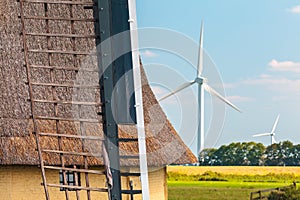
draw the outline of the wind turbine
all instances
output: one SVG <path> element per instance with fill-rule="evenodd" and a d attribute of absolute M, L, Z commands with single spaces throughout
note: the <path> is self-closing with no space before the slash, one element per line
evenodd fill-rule
<path fill-rule="evenodd" d="M 199 85 L 198 86 L 198 121 L 197 140 L 197 153 L 199 154 L 204 148 L 204 90 L 205 90 L 212 95 L 216 96 L 218 98 L 236 110 L 240 112 L 241 112 L 239 108 L 237 107 L 224 97 L 211 87 L 208 84 L 208 80 L 204 77 L 202 76 L 203 66 L 203 22 L 201 26 L 200 37 L 200 42 L 198 56 L 197 74 L 196 78 L 192 81 L 183 84 L 176 89 L 172 92 L 158 100 L 161 101 L 181 91 L 186 88 L 195 84 Z"/>
<path fill-rule="evenodd" d="M 275 130 L 278 123 L 278 122 L 280 115 L 279 113 L 276 119 L 272 129 L 270 133 L 266 133 L 256 134 L 252 136 L 254 137 L 267 136 L 271 136 L 271 145 L 275 143 L 276 143 L 275 138 Z"/>

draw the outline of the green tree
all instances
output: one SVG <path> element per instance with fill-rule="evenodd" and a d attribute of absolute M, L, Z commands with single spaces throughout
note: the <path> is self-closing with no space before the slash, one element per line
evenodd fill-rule
<path fill-rule="evenodd" d="M 264 154 L 266 148 L 265 147 L 262 143 L 249 142 L 248 144 L 247 142 L 248 147 L 247 160 L 249 161 L 248 165 L 255 166 L 259 166 L 264 164 L 263 158 L 263 154 Z"/>
<path fill-rule="evenodd" d="M 287 160 L 288 165 L 295 166 L 299 166 L 300 164 L 300 144 L 296 145 L 295 144 L 290 152 L 290 156 L 288 162 Z"/>
<path fill-rule="evenodd" d="M 279 143 L 270 145 L 266 148 L 263 144 L 254 142 L 232 143 L 228 145 L 223 145 L 217 149 L 204 149 L 199 155 L 201 165 L 227 166 L 235 166 L 239 165 L 250 166 L 258 166 L 262 165 L 273 166 L 284 166 L 282 165 L 291 166 L 300 166 L 300 145 L 293 145 L 293 143 L 289 141 L 285 141 Z"/>
<path fill-rule="evenodd" d="M 209 166 L 216 165 L 216 159 L 214 154 L 217 149 L 213 148 L 208 148 L 203 150 L 202 150 L 199 155 L 199 163 L 200 165 Z"/>
<path fill-rule="evenodd" d="M 293 159 L 293 153 L 292 153 L 294 148 L 293 144 L 289 141 L 285 141 L 277 144 L 273 144 L 267 147 L 265 152 L 265 156 L 266 160 L 265 161 L 265 165 L 270 166 L 281 166 L 290 165 L 294 162 Z"/>
<path fill-rule="evenodd" d="M 220 148 L 216 149 L 204 149 L 200 154 L 199 156 L 201 163 L 199 164 L 204 165 L 216 165 L 221 166 L 219 165 L 228 166 L 237 166 L 242 165 L 246 166 L 249 165 L 256 166 L 254 165 L 259 165 L 262 163 L 261 158 L 265 150 L 265 148 L 261 143 L 249 142 L 244 142 L 242 143 L 238 142 L 236 143 L 232 143 L 228 145 L 222 145 Z"/>

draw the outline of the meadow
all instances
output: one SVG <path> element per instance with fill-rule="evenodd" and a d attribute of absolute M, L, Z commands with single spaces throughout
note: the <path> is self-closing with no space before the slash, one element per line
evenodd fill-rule
<path fill-rule="evenodd" d="M 300 183 L 300 167 L 246 167 L 240 166 L 228 167 L 230 166 L 210 167 L 170 166 L 167 168 L 168 174 L 168 180 L 169 200 L 213 200 L 222 199 L 227 200 L 250 199 L 250 193 L 256 191 L 264 189 L 275 188 L 289 185 L 293 183 L 293 181 Z"/>

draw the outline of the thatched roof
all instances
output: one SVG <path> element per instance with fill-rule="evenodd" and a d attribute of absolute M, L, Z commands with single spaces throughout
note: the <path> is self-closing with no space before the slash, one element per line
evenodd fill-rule
<path fill-rule="evenodd" d="M 18 18 L 18 3 L 11 1 L 1 1 L 0 6 L 0 85 L 1 90 L 0 97 L 0 164 L 5 165 L 35 165 L 39 164 L 36 148 L 36 142 L 33 133 L 33 122 L 31 116 L 42 116 L 66 118 L 75 118 L 79 117 L 99 119 L 96 113 L 100 108 L 96 106 L 58 105 L 56 111 L 53 103 L 35 103 L 34 114 L 29 100 L 28 78 L 24 64 L 23 40 L 20 34 L 21 24 Z M 179 164 L 196 162 L 196 158 L 182 141 L 166 117 L 158 103 L 149 85 L 145 74 L 142 69 L 143 97 L 147 141 L 146 139 L 149 166 L 160 166 L 173 163 Z M 100 96 L 98 89 L 80 89 L 69 87 L 57 87 L 33 85 L 33 99 L 52 101 L 54 99 L 64 101 L 86 101 L 99 102 Z M 66 84 L 74 84 L 84 80 L 85 84 L 98 84 L 98 71 L 79 72 L 67 70 L 37 69 L 31 69 L 31 82 Z M 54 37 L 47 41 L 45 36 L 28 36 L 26 43 L 29 49 L 51 49 L 74 50 L 74 44 L 76 51 L 90 51 L 95 49 L 95 41 L 91 38 L 76 38 L 74 43 L 71 39 L 66 39 Z M 29 64 L 38 65 L 67 66 L 79 66 L 86 60 L 84 67 L 91 69 L 97 69 L 95 59 L 78 56 L 58 54 L 36 53 L 28 53 Z M 103 137 L 102 125 L 93 123 L 85 122 L 59 121 L 60 133 L 76 135 L 82 132 L 86 135 L 93 135 Z M 63 150 L 70 151 L 83 151 L 101 154 L 101 142 L 97 141 L 83 142 L 79 139 L 70 139 L 62 138 Z M 36 124 L 38 131 L 55 134 L 57 130 L 56 120 L 44 120 L 38 119 Z M 93 23 L 74 22 L 74 34 L 94 34 L 94 29 Z M 26 27 L 26 32 L 44 32 L 46 24 L 44 20 L 27 20 Z M 70 16 L 69 8 L 59 4 L 49 8 L 49 16 L 55 16 L 66 17 Z M 53 23 L 49 22 L 50 33 L 70 33 L 70 23 Z M 54 137 L 41 137 L 42 149 L 58 149 L 58 139 Z M 129 143 L 121 143 L 120 148 L 121 154 L 138 154 L 138 145 L 134 142 Z M 25 4 L 25 14 L 35 16 L 43 14 L 43 4 L 29 5 Z M 135 126 L 123 125 L 119 127 L 120 137 L 137 137 Z M 74 6 L 77 18 L 90 18 L 94 16 L 91 11 Z M 60 164 L 58 155 L 44 153 L 45 162 L 49 164 Z M 75 156 L 70 156 L 66 158 L 68 164 L 83 164 L 82 158 Z M 102 158 L 95 157 L 88 160 L 90 165 L 102 165 Z M 136 165 L 136 162 L 123 162 L 122 165 Z"/>

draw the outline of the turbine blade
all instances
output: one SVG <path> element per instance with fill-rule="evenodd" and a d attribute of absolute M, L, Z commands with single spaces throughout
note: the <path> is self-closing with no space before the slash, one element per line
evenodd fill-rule
<path fill-rule="evenodd" d="M 228 100 L 216 91 L 213 88 L 206 84 L 203 84 L 204 89 L 211 94 L 217 97 L 224 102 L 230 106 L 234 109 L 238 111 L 239 112 L 243 112 L 240 109 Z"/>
<path fill-rule="evenodd" d="M 256 134 L 252 136 L 254 137 L 267 136 L 273 135 L 270 133 L 259 133 L 261 134 Z"/>
<path fill-rule="evenodd" d="M 203 21 L 201 25 L 200 36 L 199 46 L 198 59 L 198 64 L 197 68 L 198 72 L 197 77 L 200 77 L 202 73 L 203 69 L 203 26 L 204 28 Z"/>
<path fill-rule="evenodd" d="M 192 82 L 188 82 L 183 84 L 176 89 L 172 92 L 163 97 L 158 100 L 161 101 L 175 94 L 188 87 L 194 84 L 196 82 L 194 81 L 190 81 Z"/>
<path fill-rule="evenodd" d="M 279 120 L 280 114 L 279 114 L 276 119 L 272 129 L 271 133 L 274 133 L 275 130 Z"/>

